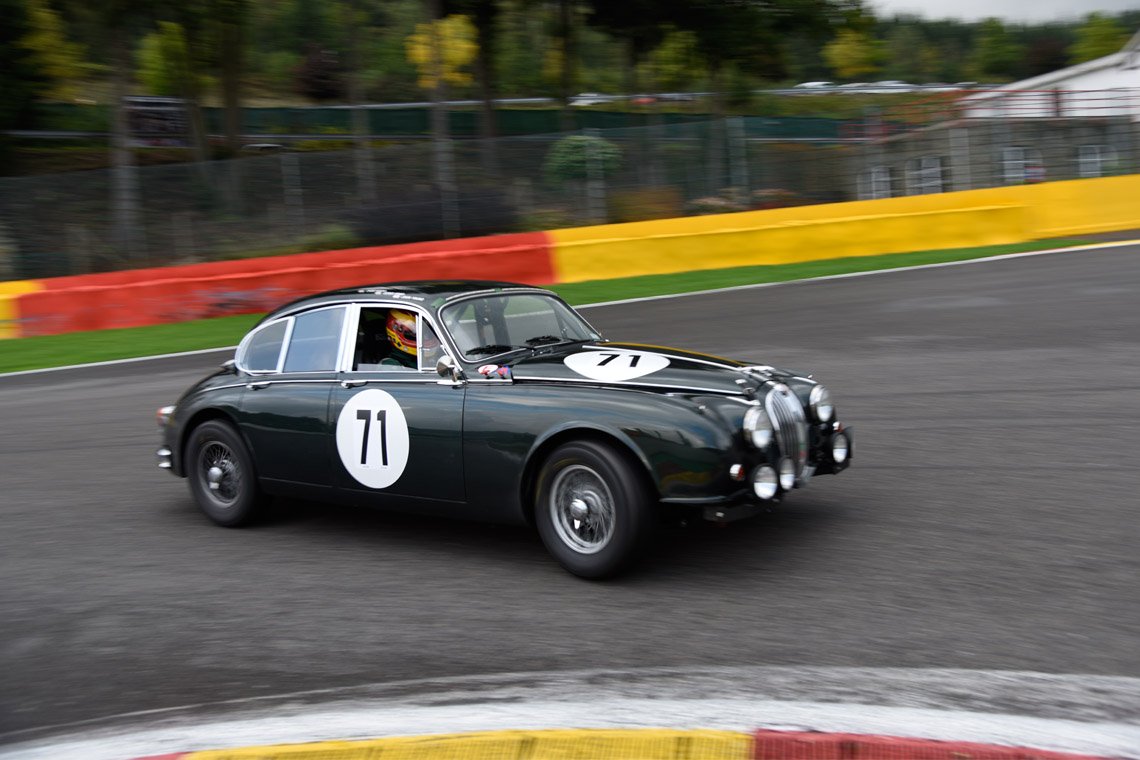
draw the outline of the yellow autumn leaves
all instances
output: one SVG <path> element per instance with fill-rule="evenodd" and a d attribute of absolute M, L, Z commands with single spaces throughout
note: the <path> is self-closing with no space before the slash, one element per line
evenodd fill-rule
<path fill-rule="evenodd" d="M 417 24 L 414 33 L 405 40 L 405 49 L 408 61 L 415 65 L 419 73 L 418 84 L 425 89 L 433 89 L 441 79 L 446 84 L 463 85 L 470 83 L 472 76 L 463 69 L 473 61 L 478 51 L 475 27 L 467 16 L 452 15 L 434 22 Z"/>

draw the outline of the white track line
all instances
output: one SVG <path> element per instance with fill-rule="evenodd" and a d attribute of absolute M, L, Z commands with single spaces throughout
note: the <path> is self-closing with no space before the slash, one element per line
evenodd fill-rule
<path fill-rule="evenodd" d="M 879 734 L 956 741 L 968 741 L 1123 758 L 1140 758 L 1140 679 L 995 671 L 789 667 L 714 667 L 506 674 L 435 679 L 238 700 L 171 710 L 160 710 L 54 728 L 55 737 L 9 745 L 0 751 L 5 760 L 79 759 L 112 760 L 165 753 L 271 744 L 497 730 L 538 730 L 552 728 L 665 728 L 749 731 L 759 728 Z M 19 733 L 0 736 L 7 743 L 19 738 Z"/>
<path fill-rule="evenodd" d="M 626 299 L 576 306 L 575 309 L 593 308 L 657 300 L 662 300 L 743 290 L 755 289 L 809 282 L 844 279 L 890 273 L 956 266 L 1052 254 L 1136 245 L 1140 244 L 1140 240 L 1132 240 L 1026 252 L 920 265 L 873 270 L 790 280 L 727 287 L 680 293 Z"/>
<path fill-rule="evenodd" d="M 792 285 L 805 282 L 815 282 L 917 270 L 938 268 L 1052 254 L 1138 245 L 1140 240 L 1132 240 L 1009 254 L 956 261 L 849 273 L 783 281 L 734 286 L 672 294 L 649 296 L 580 305 L 573 307 L 578 310 L 643 302 L 715 294 L 725 292 Z M 37 369 L 0 373 L 0 378 L 60 371 L 107 366 L 234 350 L 235 346 L 184 352 Z"/>

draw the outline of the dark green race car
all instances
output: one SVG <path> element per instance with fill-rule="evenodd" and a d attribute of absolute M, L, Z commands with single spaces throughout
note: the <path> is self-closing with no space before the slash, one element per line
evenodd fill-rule
<path fill-rule="evenodd" d="M 158 410 L 163 442 L 158 465 L 186 478 L 201 510 L 220 525 L 235 526 L 253 519 L 268 494 L 341 501 L 444 516 L 535 524 L 548 550 L 568 571 L 587 578 L 602 578 L 628 567 L 661 521 L 693 519 L 727 522 L 753 515 L 819 474 L 840 472 L 851 463 L 852 433 L 838 421 L 828 391 L 810 378 L 790 371 L 671 349 L 607 341 L 564 301 L 540 288 L 498 282 L 424 281 L 343 289 L 297 300 L 266 316 L 242 341 L 233 360 L 189 389 L 176 405 Z"/>

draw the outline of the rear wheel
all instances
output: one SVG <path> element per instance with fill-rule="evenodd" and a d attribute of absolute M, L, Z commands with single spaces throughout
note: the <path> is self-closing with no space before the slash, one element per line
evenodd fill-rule
<path fill-rule="evenodd" d="M 210 420 L 198 426 L 191 434 L 186 447 L 187 475 L 191 491 L 198 505 L 207 516 L 217 524 L 229 527 L 247 524 L 255 518 L 263 498 L 258 489 L 251 457 L 238 431 L 229 423 L 219 420 Z"/>
<path fill-rule="evenodd" d="M 648 489 L 632 465 L 611 446 L 593 441 L 576 441 L 560 445 L 549 457 L 543 466 L 537 487 L 536 522 L 542 539 L 548 550 L 566 570 L 583 578 L 598 579 L 615 575 L 628 567 L 640 554 L 652 532 L 652 500 Z"/>

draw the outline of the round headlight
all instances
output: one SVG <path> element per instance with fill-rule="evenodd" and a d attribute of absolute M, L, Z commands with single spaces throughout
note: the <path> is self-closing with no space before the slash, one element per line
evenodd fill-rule
<path fill-rule="evenodd" d="M 830 421 L 834 414 L 834 408 L 831 401 L 830 393 L 823 385 L 817 385 L 812 388 L 809 399 L 809 405 L 813 415 L 818 422 L 825 423 Z"/>
<path fill-rule="evenodd" d="M 762 465 L 754 470 L 752 480 L 754 492 L 760 499 L 767 500 L 771 499 L 777 494 L 778 488 L 777 472 L 770 466 L 766 465 Z"/>
<path fill-rule="evenodd" d="M 779 485 L 786 491 L 790 491 L 795 485 L 795 467 L 793 461 L 785 457 L 779 462 Z"/>
<path fill-rule="evenodd" d="M 832 455 L 833 461 L 837 464 L 842 464 L 848 458 L 849 452 L 849 441 L 845 433 L 840 432 L 835 435 L 832 444 Z"/>
<path fill-rule="evenodd" d="M 762 407 L 757 405 L 749 408 L 744 417 L 742 425 L 746 438 L 757 448 L 763 449 L 767 447 L 771 441 L 773 433 L 773 426 L 767 414 Z"/>

